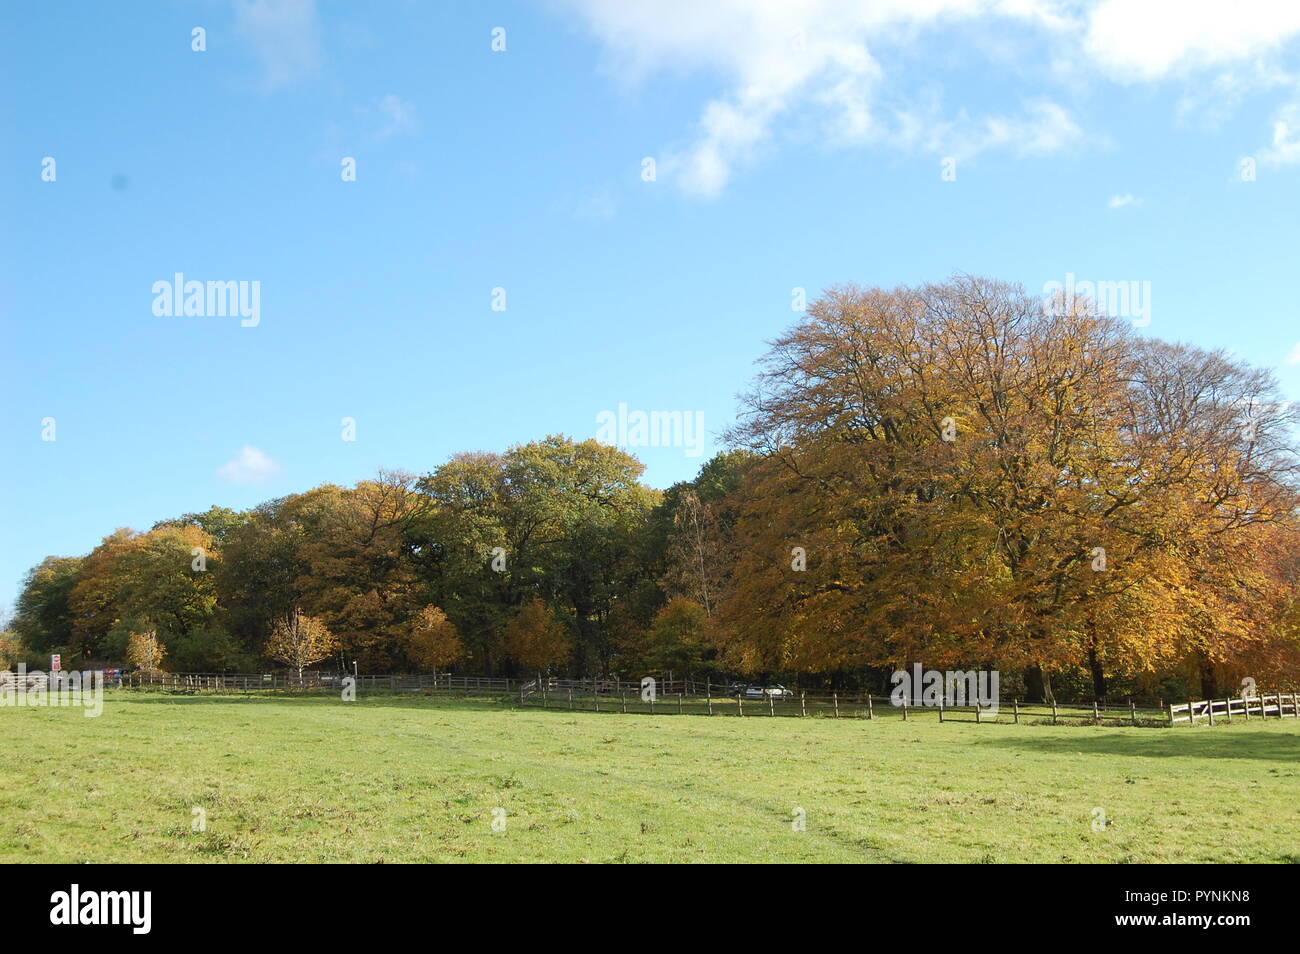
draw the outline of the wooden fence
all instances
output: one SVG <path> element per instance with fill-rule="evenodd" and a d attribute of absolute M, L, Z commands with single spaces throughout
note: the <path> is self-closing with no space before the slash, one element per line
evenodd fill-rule
<path fill-rule="evenodd" d="M 1181 723 L 1195 725 L 1199 719 L 1211 727 L 1217 721 L 1230 723 L 1235 716 L 1248 720 L 1252 718 L 1295 718 L 1300 717 L 1300 693 L 1274 693 L 1235 698 L 1193 701 L 1176 705 L 1171 704 L 1168 709 L 1168 720 L 1170 725 Z"/>
<path fill-rule="evenodd" d="M 421 674 L 351 675 L 310 671 L 302 673 L 217 674 L 211 673 L 128 673 L 106 683 L 132 688 L 156 687 L 176 691 L 244 692 L 261 690 L 342 691 L 346 678 L 355 678 L 357 692 L 443 692 L 513 697 L 522 706 L 578 711 L 666 714 L 726 715 L 742 717 L 810 717 L 862 719 L 895 718 L 901 719 L 936 718 L 939 722 L 1076 724 L 1081 723 L 1145 726 L 1229 722 L 1236 718 L 1300 718 L 1300 693 L 1269 693 L 1240 698 L 1195 701 L 1158 708 L 1137 705 L 1134 701 L 1084 704 L 1012 702 L 995 706 L 973 704 L 895 705 L 892 697 L 853 692 L 787 690 L 754 698 L 746 695 L 743 687 L 686 679 L 656 680 L 653 693 L 643 694 L 642 682 L 605 679 L 538 679 L 524 682 L 510 678 Z"/>
<path fill-rule="evenodd" d="M 356 690 L 407 692 L 434 691 L 506 695 L 515 693 L 518 680 L 495 677 L 457 676 L 442 674 L 365 674 L 354 676 L 348 674 L 306 671 L 300 676 L 296 673 L 228 674 L 194 673 L 145 673 L 137 672 L 124 674 L 116 684 L 129 688 L 155 687 L 179 691 L 325 690 L 342 691 L 345 679 L 355 679 Z"/>
<path fill-rule="evenodd" d="M 890 696 L 824 691 L 788 691 L 784 694 L 751 698 L 731 687 L 709 683 L 684 681 L 656 682 L 653 693 L 642 694 L 641 682 L 620 682 L 612 680 L 551 680 L 526 682 L 519 686 L 518 701 L 523 706 L 574 711 L 670 714 L 719 715 L 746 717 L 803 717 L 912 720 L 919 718 L 934 718 L 941 722 L 1014 723 L 1166 725 L 1164 708 L 1136 706 L 1135 702 L 1076 705 L 1052 703 L 1026 704 L 1016 700 L 996 706 L 970 704 L 896 705 Z"/>

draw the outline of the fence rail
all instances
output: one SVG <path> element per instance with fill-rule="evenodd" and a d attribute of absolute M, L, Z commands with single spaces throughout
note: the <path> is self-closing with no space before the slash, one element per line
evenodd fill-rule
<path fill-rule="evenodd" d="M 862 719 L 935 717 L 941 722 L 1006 723 L 1034 722 L 1151 725 L 1205 724 L 1255 718 L 1300 718 L 1300 692 L 1261 693 L 1245 697 L 1191 701 L 1159 707 L 1100 701 L 1085 705 L 1050 702 L 989 705 L 941 700 L 934 704 L 896 704 L 894 698 L 857 692 L 773 690 L 763 691 L 739 684 L 716 684 L 687 678 L 655 681 L 652 689 L 636 680 L 543 678 L 525 681 L 502 677 L 460 676 L 445 674 L 351 674 L 313 671 L 261 673 L 123 673 L 107 669 L 104 685 L 143 689 L 154 687 L 183 692 L 243 692 L 265 690 L 342 690 L 347 679 L 355 679 L 356 691 L 439 692 L 509 696 L 523 706 L 581 711 L 663 714 L 728 715 L 742 717 L 810 717 Z M 0 672 L 0 691 L 17 689 L 19 681 L 14 673 Z M 44 678 L 32 673 L 27 680 Z"/>
<path fill-rule="evenodd" d="M 560 710 L 654 714 L 724 715 L 746 717 L 802 717 L 911 720 L 918 718 L 935 718 L 942 722 L 1007 723 L 1050 722 L 1054 724 L 1083 722 L 1150 726 L 1166 724 L 1165 708 L 1128 703 L 1062 704 L 1053 702 L 1028 704 L 1013 699 L 1010 704 L 986 705 L 971 703 L 897 704 L 891 696 L 811 690 L 753 697 L 732 688 L 705 683 L 655 683 L 653 694 L 638 682 L 551 679 L 520 684 L 518 701 L 521 705 Z"/>
<path fill-rule="evenodd" d="M 1247 720 L 1253 716 L 1259 718 L 1300 718 L 1300 694 L 1294 693 L 1254 694 L 1247 697 L 1192 701 L 1167 707 L 1169 725 L 1180 724 L 1195 725 L 1199 719 L 1212 726 L 1217 719 L 1222 722 L 1231 722 L 1235 715 Z"/>
<path fill-rule="evenodd" d="M 434 691 L 457 691 L 469 693 L 514 694 L 519 680 L 495 677 L 459 676 L 444 674 L 367 674 L 357 675 L 306 671 L 300 676 L 295 673 L 226 674 L 198 673 L 125 673 L 111 684 L 132 688 L 156 687 L 184 691 L 341 690 L 348 679 L 355 679 L 356 690 L 407 692 Z"/>

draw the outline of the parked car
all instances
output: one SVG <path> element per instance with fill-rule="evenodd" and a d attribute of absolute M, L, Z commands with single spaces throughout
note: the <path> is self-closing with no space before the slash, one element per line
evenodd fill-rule
<path fill-rule="evenodd" d="M 737 695 L 743 695 L 744 699 L 761 700 L 769 698 L 779 699 L 790 698 L 794 697 L 794 692 L 779 685 L 769 686 L 753 685 L 741 686 L 739 691 L 732 694 Z"/>

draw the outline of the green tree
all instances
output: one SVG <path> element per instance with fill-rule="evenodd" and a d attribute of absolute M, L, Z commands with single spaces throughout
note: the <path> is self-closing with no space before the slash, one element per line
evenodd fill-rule
<path fill-rule="evenodd" d="M 645 672 L 668 672 L 687 673 L 697 671 L 703 663 L 708 643 L 708 617 L 704 607 L 689 598 L 677 597 L 660 609 L 649 627 L 634 636 L 629 647 L 629 658 Z"/>
<path fill-rule="evenodd" d="M 42 654 L 74 646 L 73 619 L 70 598 L 84 560 L 80 557 L 62 557 L 48 556 L 27 574 L 17 603 L 12 629 L 32 652 Z"/>

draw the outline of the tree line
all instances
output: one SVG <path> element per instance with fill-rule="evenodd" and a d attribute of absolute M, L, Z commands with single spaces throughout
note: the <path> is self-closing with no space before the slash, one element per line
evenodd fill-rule
<path fill-rule="evenodd" d="M 1264 684 L 1290 681 L 1300 670 L 1297 415 L 1270 374 L 1218 352 L 1141 336 L 1081 299 L 1044 302 L 1002 282 L 963 277 L 917 288 L 832 288 L 770 347 L 722 452 L 693 479 L 660 491 L 641 484 L 642 463 L 620 448 L 555 435 L 498 453 L 461 453 L 421 476 L 393 470 L 351 487 L 326 485 L 239 512 L 219 507 L 160 522 L 144 533 L 118 529 L 83 557 L 49 557 L 29 571 L 0 655 L 63 653 L 72 660 L 126 660 L 133 639 L 176 670 L 250 670 L 271 659 L 296 668 L 317 663 L 374 672 L 416 669 L 492 674 L 641 675 L 666 671 L 794 680 L 809 686 L 882 688 L 889 673 L 917 661 L 936 668 L 999 668 L 1012 691 L 1029 699 L 1061 694 L 1220 694 L 1248 676 Z"/>

